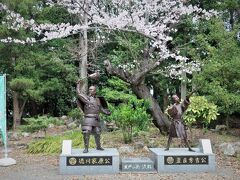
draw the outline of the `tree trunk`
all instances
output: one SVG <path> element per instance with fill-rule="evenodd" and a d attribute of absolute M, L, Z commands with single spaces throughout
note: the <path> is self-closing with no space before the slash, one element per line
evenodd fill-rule
<path fill-rule="evenodd" d="M 141 84 L 137 85 L 132 85 L 132 87 L 131 87 L 133 91 L 137 96 L 139 98 L 147 100 L 150 102 L 150 111 L 153 118 L 153 122 L 156 127 L 162 132 L 164 127 L 166 126 L 168 127 L 170 126 L 170 122 L 168 120 L 165 116 L 160 107 L 158 103 L 153 97 L 150 93 L 149 89 L 148 88 L 145 84 Z"/>
<path fill-rule="evenodd" d="M 30 111 L 30 116 L 35 116 L 39 114 L 39 113 L 43 113 L 39 111 L 39 105 L 36 105 L 38 104 L 34 101 L 31 101 L 29 105 L 27 106 L 28 108 L 27 107 L 28 111 L 29 113 Z"/>
<path fill-rule="evenodd" d="M 187 89 L 187 80 L 186 73 L 187 72 L 183 71 L 181 77 L 182 75 L 181 86 L 181 98 L 182 100 L 186 99 Z"/>
<path fill-rule="evenodd" d="M 15 91 L 13 91 L 13 129 L 16 130 L 16 129 L 20 124 L 21 126 L 21 119 L 22 115 L 26 102 L 26 100 L 23 100 L 25 101 L 21 103 L 21 100 L 19 98 L 19 93 Z"/>
<path fill-rule="evenodd" d="M 229 133 L 230 127 L 230 119 L 229 115 L 227 115 L 226 120 L 227 133 L 228 131 Z"/>
<path fill-rule="evenodd" d="M 165 91 L 163 95 L 163 106 L 164 110 L 167 108 L 169 103 L 168 96 L 167 92 Z"/>
<path fill-rule="evenodd" d="M 79 75 L 81 79 L 84 79 L 84 83 L 81 87 L 81 92 L 87 93 L 88 87 L 87 73 L 88 55 L 88 43 L 87 28 L 85 30 L 84 28 L 80 34 L 79 41 L 80 56 L 79 63 Z M 87 2 L 86 5 L 85 10 L 82 11 L 83 15 L 80 18 L 83 24 L 83 25 L 87 27 L 88 24 L 88 17 L 86 13 L 87 11 L 88 13 L 89 5 Z"/>
<path fill-rule="evenodd" d="M 20 115 L 20 110 L 18 96 L 19 96 L 17 92 L 13 91 L 13 129 L 15 130 L 18 125 L 19 127 L 21 118 Z"/>
<path fill-rule="evenodd" d="M 104 61 L 105 68 L 108 73 L 108 74 L 119 77 L 121 79 L 126 82 L 130 84 L 131 88 L 138 98 L 144 99 L 149 101 L 150 103 L 150 111 L 152 115 L 154 125 L 161 131 L 159 132 L 163 132 L 164 128 L 170 126 L 170 122 L 169 121 L 164 115 L 158 103 L 153 97 L 150 93 L 150 91 L 146 85 L 144 83 L 145 77 L 147 73 L 148 73 L 159 65 L 161 61 L 154 62 L 152 63 L 148 63 L 144 68 L 140 68 L 143 69 L 133 74 L 127 71 L 120 68 L 113 67 L 110 62 L 111 61 L 105 60 L 107 61 Z"/>
<path fill-rule="evenodd" d="M 231 28 L 233 28 L 230 30 L 233 30 L 234 24 L 234 10 L 230 9 L 229 11 L 230 17 L 229 23 L 231 24 Z"/>

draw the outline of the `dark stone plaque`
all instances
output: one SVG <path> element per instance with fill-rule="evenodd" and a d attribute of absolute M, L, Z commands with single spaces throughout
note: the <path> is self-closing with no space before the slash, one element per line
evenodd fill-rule
<path fill-rule="evenodd" d="M 208 164 L 208 156 L 164 156 L 164 164 L 167 165 L 199 165 L 197 164 L 201 165 L 204 164 L 204 165 Z"/>
<path fill-rule="evenodd" d="M 67 157 L 67 162 L 66 160 L 67 166 L 91 166 L 112 165 L 112 156 L 88 156 L 90 157 L 85 156 L 79 157 L 81 156 L 73 156 L 71 157 Z"/>

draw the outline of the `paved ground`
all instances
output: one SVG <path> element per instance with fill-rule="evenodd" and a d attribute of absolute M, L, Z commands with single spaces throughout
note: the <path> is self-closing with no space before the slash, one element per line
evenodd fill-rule
<path fill-rule="evenodd" d="M 83 176 L 64 176 L 59 174 L 59 159 L 58 155 L 49 156 L 43 155 L 32 155 L 26 153 L 26 149 L 27 143 L 33 139 L 30 137 L 23 139 L 13 141 L 9 141 L 9 147 L 13 150 L 9 153 L 9 157 L 14 158 L 17 162 L 17 164 L 9 167 L 0 167 L 0 180 L 113 180 L 179 180 L 236 180 L 240 180 L 240 159 L 235 157 L 227 156 L 220 152 L 218 147 L 220 143 L 227 142 L 232 142 L 239 141 L 239 136 L 227 136 L 209 132 L 205 135 L 201 134 L 202 131 L 195 130 L 196 134 L 193 136 L 197 139 L 205 139 L 203 138 L 211 139 L 216 155 L 216 159 L 217 163 L 216 172 L 212 173 L 181 173 L 163 174 L 153 173 L 149 174 L 141 173 L 122 173 L 114 175 Z M 116 140 L 120 138 L 118 136 L 117 139 L 110 138 L 114 142 L 110 142 L 108 137 L 107 145 L 108 144 L 112 147 L 117 147 Z M 151 137 L 156 137 L 155 140 L 157 142 L 161 141 L 157 132 L 155 135 L 151 133 Z M 138 155 L 145 155 L 141 150 Z M 2 144 L 0 144 L 0 152 L 2 152 Z M 135 153 L 129 156 L 136 155 L 136 151 Z M 0 153 L 0 156 L 3 156 L 3 153 Z M 52 133 L 56 133 L 56 129 L 55 131 Z M 165 144 L 166 139 L 164 139 Z"/>
<path fill-rule="evenodd" d="M 185 180 L 189 179 L 198 180 L 213 180 L 211 179 L 222 180 L 228 179 L 231 180 L 236 180 L 240 179 L 240 176 L 228 164 L 224 165 L 221 163 L 221 159 L 217 158 L 218 166 L 216 172 L 212 173 L 183 173 L 163 174 L 153 173 L 149 174 L 141 173 L 122 173 L 115 175 L 76 176 L 71 176 L 59 175 L 58 168 L 58 156 L 50 156 L 30 155 L 26 154 L 23 150 L 19 149 L 19 150 L 10 154 L 10 156 L 16 160 L 18 164 L 8 167 L 0 167 L 0 180 L 79 180 L 96 180 L 109 180 L 113 179 L 118 180 L 118 179 L 123 180 L 159 180 L 163 179 L 170 180 Z M 219 163 L 221 165 L 219 168 Z"/>

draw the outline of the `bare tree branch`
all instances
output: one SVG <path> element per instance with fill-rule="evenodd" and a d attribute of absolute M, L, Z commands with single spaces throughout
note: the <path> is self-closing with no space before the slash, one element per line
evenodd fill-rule
<path fill-rule="evenodd" d="M 111 61 L 105 60 L 104 63 L 105 68 L 109 74 L 119 77 L 121 79 L 126 82 L 131 83 L 131 76 L 132 76 L 130 72 L 129 74 L 129 72 L 122 69 L 113 67 L 110 62 Z"/>
<path fill-rule="evenodd" d="M 147 74 L 154 69 L 160 65 L 160 62 L 163 60 L 159 60 L 159 61 L 153 63 L 153 62 L 148 64 L 144 67 L 139 72 L 134 75 L 133 75 L 131 80 L 132 84 L 136 85 L 141 83 L 144 79 L 146 75 Z"/>

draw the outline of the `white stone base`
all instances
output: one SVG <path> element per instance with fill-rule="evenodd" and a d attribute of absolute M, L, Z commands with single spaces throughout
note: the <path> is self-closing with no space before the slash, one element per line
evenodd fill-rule
<path fill-rule="evenodd" d="M 72 149 L 72 153 L 70 155 L 62 154 L 60 156 L 60 164 L 59 162 L 60 170 L 60 174 L 65 175 L 86 175 L 107 174 L 114 174 L 119 173 L 119 165 L 120 161 L 119 156 L 119 152 L 114 148 L 106 148 L 102 151 L 101 151 L 94 149 L 89 149 L 89 153 L 83 153 L 83 149 Z"/>
<path fill-rule="evenodd" d="M 191 148 L 196 152 L 192 152 L 188 151 L 188 148 L 171 148 L 167 151 L 166 151 L 162 148 L 150 148 L 150 150 L 152 154 L 151 156 L 152 160 L 155 160 L 155 164 L 156 170 L 160 173 L 164 173 L 181 172 L 185 173 L 190 172 L 214 172 L 216 167 L 215 156 L 215 154 L 205 154 L 201 152 L 199 148 Z"/>
<path fill-rule="evenodd" d="M 15 160 L 11 158 L 2 158 L 4 159 L 0 159 L 0 166 L 6 166 L 15 165 L 16 164 L 16 160 Z"/>

